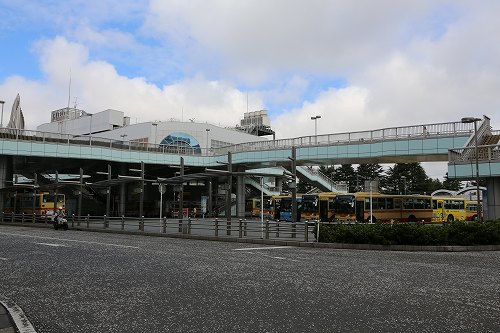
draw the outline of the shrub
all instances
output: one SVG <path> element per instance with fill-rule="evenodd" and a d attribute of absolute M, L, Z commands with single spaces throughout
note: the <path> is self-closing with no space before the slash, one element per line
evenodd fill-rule
<path fill-rule="evenodd" d="M 391 224 L 387 223 L 365 224 L 323 224 L 320 228 L 320 242 L 334 243 L 398 245 L 489 245 L 500 244 L 500 222 L 493 222 L 491 221 L 482 223 L 474 222 L 469 223 L 461 222 L 457 222 L 441 225 L 432 225 L 399 223 Z"/>

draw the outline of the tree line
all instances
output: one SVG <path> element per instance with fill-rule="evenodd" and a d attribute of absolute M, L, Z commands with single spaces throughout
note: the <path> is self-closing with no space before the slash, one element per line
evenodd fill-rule
<path fill-rule="evenodd" d="M 443 181 L 437 178 L 433 179 L 427 176 L 425 170 L 418 161 L 414 163 L 398 163 L 386 170 L 379 164 L 360 164 L 355 168 L 350 164 L 346 164 L 326 166 L 320 166 L 320 171 L 333 180 L 337 182 L 345 182 L 350 193 L 361 191 L 369 191 L 369 187 L 365 189 L 365 181 L 374 180 L 378 180 L 379 185 L 378 192 L 389 194 L 429 194 L 439 189 L 458 190 L 462 188 L 462 183 L 458 180 L 448 178 L 446 173 Z M 313 188 L 310 184 L 304 182 L 299 182 L 297 189 L 299 193 L 306 193 Z"/>

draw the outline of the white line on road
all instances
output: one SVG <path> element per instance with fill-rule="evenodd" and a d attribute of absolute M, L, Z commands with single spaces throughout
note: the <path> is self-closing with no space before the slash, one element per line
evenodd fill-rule
<path fill-rule="evenodd" d="M 94 244 L 101 245 L 118 247 L 129 248 L 139 249 L 139 247 L 116 244 L 110 243 L 103 243 L 90 241 L 86 241 L 69 239 L 58 238 L 39 236 L 28 235 L 11 233 L 6 233 L 0 232 L 0 234 L 5 235 L 15 236 L 26 237 L 42 239 L 47 239 L 61 241 L 75 242 L 89 244 Z"/>
<path fill-rule="evenodd" d="M 276 249 L 291 248 L 291 246 L 277 246 L 275 247 L 268 247 L 250 248 L 245 248 L 233 249 L 236 251 L 244 251 L 259 250 Z"/>
<path fill-rule="evenodd" d="M 299 260 L 282 257 L 269 255 L 264 253 L 259 252 L 255 252 L 247 251 L 249 252 L 244 252 L 251 255 L 258 255 L 269 258 L 281 260 L 287 260 L 295 262 L 299 262 Z"/>
<path fill-rule="evenodd" d="M 7 261 L 8 259 L 9 258 L 0 257 L 0 261 L 1 260 Z"/>
<path fill-rule="evenodd" d="M 36 244 L 49 246 L 58 247 L 67 247 L 67 245 L 62 244 L 46 243 L 34 243 Z"/>

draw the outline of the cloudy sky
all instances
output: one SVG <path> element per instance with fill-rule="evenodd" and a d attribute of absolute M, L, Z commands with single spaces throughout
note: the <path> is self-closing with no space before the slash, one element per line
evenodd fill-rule
<path fill-rule="evenodd" d="M 132 0 L 0 0 L 0 99 L 5 101 L 4 123 L 8 118 L 14 97 L 19 93 L 28 129 L 50 120 L 50 111 L 68 106 L 69 77 L 71 72 L 71 105 L 92 113 L 110 108 L 124 111 L 134 122 L 179 119 L 235 126 L 246 111 L 267 109 L 278 139 L 314 134 L 314 123 L 309 117 L 319 115 L 318 134 L 374 129 L 397 126 L 456 121 L 465 116 L 491 116 L 494 129 L 500 129 L 500 19 L 500 1 L 492 0 Z"/>

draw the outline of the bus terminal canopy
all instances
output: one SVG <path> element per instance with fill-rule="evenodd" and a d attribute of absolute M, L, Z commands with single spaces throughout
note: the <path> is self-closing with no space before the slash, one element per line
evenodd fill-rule
<path fill-rule="evenodd" d="M 158 178 L 157 181 L 158 183 L 179 185 L 185 182 L 198 180 L 202 180 L 212 178 L 224 176 L 240 176 L 263 177 L 276 177 L 276 175 L 267 173 L 249 172 L 231 172 L 224 170 L 210 169 L 206 168 L 204 173 L 199 173 L 189 174 L 181 176 L 177 176 L 168 178 Z"/>

